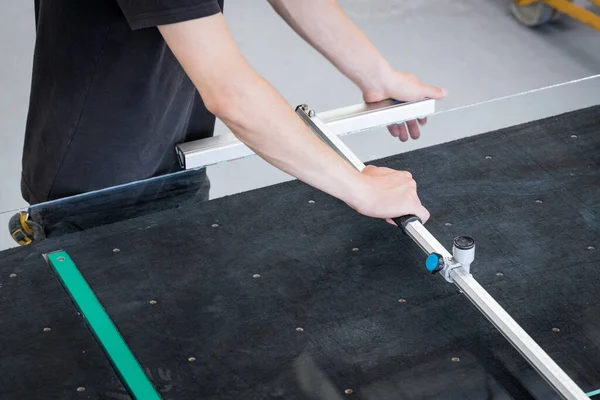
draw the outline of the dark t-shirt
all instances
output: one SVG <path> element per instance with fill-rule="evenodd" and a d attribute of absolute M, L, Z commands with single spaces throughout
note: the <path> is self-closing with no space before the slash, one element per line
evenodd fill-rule
<path fill-rule="evenodd" d="M 23 156 L 22 193 L 25 200 L 32 204 L 121 184 L 178 170 L 174 144 L 207 137 L 213 134 L 215 117 L 208 112 L 195 88 L 165 43 L 156 26 L 213 15 L 222 11 L 223 0 L 59 0 L 37 0 L 36 5 L 36 39 L 29 110 Z"/>

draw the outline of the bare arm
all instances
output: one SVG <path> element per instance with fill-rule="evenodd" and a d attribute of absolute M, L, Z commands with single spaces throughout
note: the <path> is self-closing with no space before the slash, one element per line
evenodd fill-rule
<path fill-rule="evenodd" d="M 269 163 L 311 185 L 342 200 L 360 212 L 370 216 L 387 218 L 414 213 L 427 220 L 428 214 L 418 201 L 413 181 L 406 173 L 384 169 L 372 169 L 362 174 L 356 171 L 327 146 L 315 137 L 274 88 L 255 72 L 248 64 L 239 51 L 222 15 L 218 14 L 212 16 L 159 27 L 161 34 L 197 88 L 208 109 L 225 123 L 238 138 Z"/>
<path fill-rule="evenodd" d="M 338 69 L 364 91 L 374 91 L 379 89 L 381 77 L 391 71 L 391 67 L 380 53 L 359 28 L 348 19 L 336 1 L 330 0 L 268 0 L 275 10 L 297 33 L 335 65 Z"/>
<path fill-rule="evenodd" d="M 276 11 L 296 32 L 329 60 L 345 75 L 350 79 L 366 94 L 376 97 L 385 95 L 389 81 L 393 80 L 395 72 L 385 59 L 359 28 L 348 18 L 335 0 L 268 0 Z M 442 89 L 423 84 L 421 88 L 425 93 L 414 93 L 419 96 L 437 98 L 444 97 Z M 401 100 L 413 100 L 407 98 Z"/>
<path fill-rule="evenodd" d="M 348 18 L 335 0 L 268 0 L 275 10 L 301 37 L 315 48 L 361 89 L 365 102 L 374 102 L 390 98 L 405 101 L 427 98 L 441 99 L 446 96 L 446 90 L 420 82 L 414 75 L 394 70 L 360 29 Z M 390 127 L 390 132 L 403 141 L 408 140 L 408 134 L 404 124 Z M 415 139 L 419 137 L 419 129 L 417 121 L 408 121 L 406 124 L 411 135 Z"/>

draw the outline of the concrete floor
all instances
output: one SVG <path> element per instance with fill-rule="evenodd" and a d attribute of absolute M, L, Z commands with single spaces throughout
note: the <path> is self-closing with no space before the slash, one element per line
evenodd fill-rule
<path fill-rule="evenodd" d="M 521 92 L 600 73 L 600 33 L 567 18 L 557 23 L 533 30 L 521 26 L 509 14 L 506 0 L 432 0 L 428 1 L 406 0 L 338 0 L 345 10 L 397 69 L 412 72 L 424 80 L 447 88 L 451 94 L 447 100 L 439 104 L 439 108 L 447 109 Z M 278 89 L 292 106 L 302 103 L 310 104 L 315 110 L 326 110 L 361 102 L 360 92 L 316 52 L 295 35 L 270 8 L 267 2 L 247 2 L 240 0 L 227 0 L 225 14 L 240 47 L 252 65 Z M 34 36 L 33 1 L 4 0 L 0 20 L 0 46 L 3 56 L 0 73 L 0 249 L 11 243 L 5 233 L 6 220 L 10 213 L 4 211 L 25 207 L 19 191 L 20 159 L 27 108 Z M 270 171 L 268 179 L 263 176 L 264 166 L 255 161 L 244 170 L 243 179 L 225 182 L 221 193 L 237 191 L 241 181 L 257 186 L 286 178 L 284 174 Z M 354 145 L 369 144 L 369 135 L 352 138 Z M 504 118 L 500 113 L 491 113 L 489 118 Z M 227 129 L 220 123 L 216 132 L 222 132 Z M 540 95 L 538 107 L 543 107 L 544 98 Z"/>

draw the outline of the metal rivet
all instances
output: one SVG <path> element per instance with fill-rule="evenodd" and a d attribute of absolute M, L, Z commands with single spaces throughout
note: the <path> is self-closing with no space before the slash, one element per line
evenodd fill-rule
<path fill-rule="evenodd" d="M 484 158 L 488 160 L 492 159 L 492 156 L 489 156 L 489 155 Z"/>
<path fill-rule="evenodd" d="M 353 393 L 353 390 L 351 389 L 347 389 L 343 392 L 347 395 L 349 395 Z"/>
<path fill-rule="evenodd" d="M 210 226 L 214 228 L 219 227 L 219 225 L 215 223 L 216 224 L 213 224 Z"/>
<path fill-rule="evenodd" d="M 315 201 L 313 200 L 309 200 L 308 203 L 311 204 L 315 204 Z"/>
<path fill-rule="evenodd" d="M 575 139 L 579 137 L 576 135 L 573 135 L 569 136 L 573 139 Z"/>
<path fill-rule="evenodd" d="M 504 274 L 500 272 L 496 273 L 496 277 L 497 276 L 501 277 L 504 276 Z"/>
<path fill-rule="evenodd" d="M 297 327 L 296 330 L 298 332 L 302 332 L 305 330 L 301 327 Z"/>
<path fill-rule="evenodd" d="M 460 292 L 458 293 L 463 294 L 463 291 L 461 290 L 458 291 Z"/>
<path fill-rule="evenodd" d="M 455 363 L 456 363 L 460 362 L 460 358 L 458 357 L 454 357 L 450 360 Z"/>
<path fill-rule="evenodd" d="M 446 221 L 445 226 L 452 226 L 452 223 L 447 222 Z"/>
<path fill-rule="evenodd" d="M 155 300 L 150 300 L 149 303 L 153 305 L 157 304 L 157 301 Z"/>
<path fill-rule="evenodd" d="M 196 358 L 194 357 L 189 357 L 188 360 L 188 362 L 192 362 L 196 361 Z"/>
<path fill-rule="evenodd" d="M 556 333 L 560 332 L 560 329 L 555 327 L 556 328 L 552 328 L 552 330 L 555 334 Z"/>
<path fill-rule="evenodd" d="M 47 327 L 43 328 L 43 331 L 46 332 L 50 332 L 51 330 L 51 328 L 50 327 Z"/>
<path fill-rule="evenodd" d="M 542 204 L 544 202 L 541 200 L 536 200 L 535 202 L 539 204 Z"/>
<path fill-rule="evenodd" d="M 251 277 L 256 278 L 260 278 L 260 274 L 255 274 Z"/>
<path fill-rule="evenodd" d="M 405 299 L 401 298 L 400 300 L 399 298 L 399 303 L 405 303 L 408 301 Z"/>
<path fill-rule="evenodd" d="M 57 260 L 57 261 L 62 262 L 66 259 L 65 258 L 61 256 L 62 257 L 58 257 Z"/>
<path fill-rule="evenodd" d="M 591 250 L 595 250 L 595 247 L 593 246 L 588 246 L 588 250 L 593 251 Z"/>
<path fill-rule="evenodd" d="M 351 250 L 354 252 L 358 252 L 359 250 L 360 249 L 356 247 Z"/>
<path fill-rule="evenodd" d="M 113 252 L 116 253 L 120 252 L 120 249 L 119 248 L 115 248 L 114 247 Z"/>
<path fill-rule="evenodd" d="M 17 274 L 13 273 L 12 273 L 8 276 L 11 278 L 13 278 L 17 277 Z"/>
<path fill-rule="evenodd" d="M 85 387 L 78 387 L 76 390 L 76 391 L 82 393 L 83 391 L 84 393 L 86 389 L 85 388 Z"/>

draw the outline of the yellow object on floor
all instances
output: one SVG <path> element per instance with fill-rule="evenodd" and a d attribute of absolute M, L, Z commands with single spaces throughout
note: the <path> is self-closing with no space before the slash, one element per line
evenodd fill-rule
<path fill-rule="evenodd" d="M 589 26 L 600 31 L 600 15 L 597 14 L 573 3 L 572 0 L 513 0 L 510 5 L 511 13 L 524 25 L 532 27 L 542 25 L 556 19 L 562 14 L 564 14 Z M 592 3 L 600 7 L 600 0 L 588 0 Z"/>

